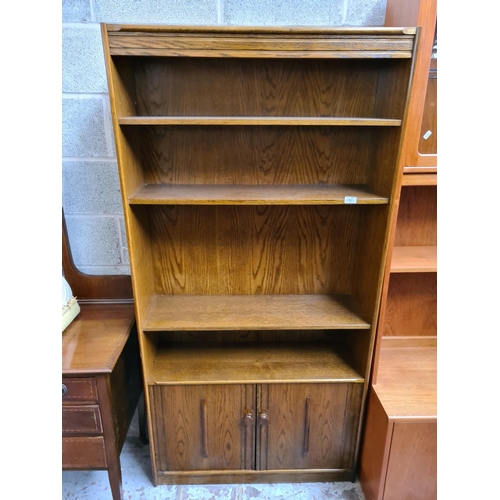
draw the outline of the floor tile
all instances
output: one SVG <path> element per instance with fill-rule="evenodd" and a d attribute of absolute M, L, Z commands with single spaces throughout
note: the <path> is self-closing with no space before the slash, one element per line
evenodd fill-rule
<path fill-rule="evenodd" d="M 139 437 L 137 413 L 133 420 L 121 453 L 122 477 L 124 494 L 123 500 L 285 500 L 365 500 L 359 482 L 307 483 L 290 483 L 239 485 L 234 484 L 224 485 L 162 485 L 154 487 L 151 481 L 152 476 L 149 446 L 142 443 Z M 62 471 L 62 500 L 112 500 L 107 471 Z"/>

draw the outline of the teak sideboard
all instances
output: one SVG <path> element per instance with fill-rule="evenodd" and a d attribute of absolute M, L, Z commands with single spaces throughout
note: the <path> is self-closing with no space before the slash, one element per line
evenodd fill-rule
<path fill-rule="evenodd" d="M 398 160 L 410 91 L 419 28 L 266 28 L 101 25 L 118 160 L 146 398 L 154 484 L 180 483 L 354 480 L 368 387 L 390 225 L 401 177 Z"/>
<path fill-rule="evenodd" d="M 410 23 L 420 26 L 419 44 L 415 59 L 412 93 L 408 108 L 409 125 L 404 134 L 400 159 L 403 175 L 400 192 L 396 194 L 398 208 L 394 211 L 387 259 L 371 378 L 359 464 L 359 478 L 367 500 L 435 500 L 437 496 L 437 136 L 436 90 L 437 86 L 437 0 L 387 0 L 386 21 L 387 26 Z"/>

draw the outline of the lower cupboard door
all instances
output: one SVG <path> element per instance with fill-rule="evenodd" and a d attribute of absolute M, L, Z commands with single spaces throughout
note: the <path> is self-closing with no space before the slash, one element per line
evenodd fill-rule
<path fill-rule="evenodd" d="M 363 385 L 351 383 L 327 383 L 264 384 L 257 387 L 257 470 L 309 469 L 348 469 L 353 467 L 354 455 L 361 403 Z"/>
<path fill-rule="evenodd" d="M 165 471 L 226 470 L 251 469 L 255 467 L 255 385 L 226 385 L 159 385 L 150 387 L 150 394 L 157 469 Z"/>

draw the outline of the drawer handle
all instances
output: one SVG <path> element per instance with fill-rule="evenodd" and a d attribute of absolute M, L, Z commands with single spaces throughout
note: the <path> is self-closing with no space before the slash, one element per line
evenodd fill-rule
<path fill-rule="evenodd" d="M 66 385 L 64 384 L 62 384 L 62 396 L 64 396 L 67 392 L 68 390 Z"/>

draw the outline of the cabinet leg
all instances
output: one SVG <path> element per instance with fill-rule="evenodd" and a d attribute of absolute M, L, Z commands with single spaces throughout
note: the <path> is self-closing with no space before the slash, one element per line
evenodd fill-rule
<path fill-rule="evenodd" d="M 117 461 L 109 465 L 108 470 L 108 476 L 113 500 L 123 500 L 122 481 L 121 465 L 119 459 Z"/>
<path fill-rule="evenodd" d="M 144 391 L 139 398 L 138 406 L 138 410 L 139 430 L 141 442 L 144 444 L 148 444 L 147 424 L 145 408 Z"/>

